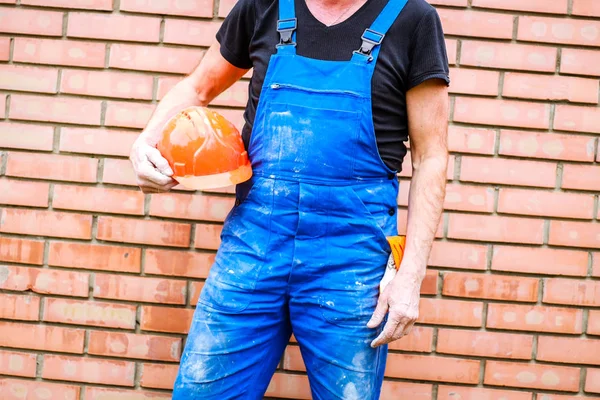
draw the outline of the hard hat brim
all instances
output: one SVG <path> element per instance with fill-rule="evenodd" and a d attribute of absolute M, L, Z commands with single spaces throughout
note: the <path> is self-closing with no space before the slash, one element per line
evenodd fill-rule
<path fill-rule="evenodd" d="M 174 179 L 186 188 L 196 190 L 216 189 L 238 184 L 249 180 L 252 176 L 252 169 L 249 164 L 240 166 L 236 170 L 223 173 L 200 176 L 173 176 Z"/>

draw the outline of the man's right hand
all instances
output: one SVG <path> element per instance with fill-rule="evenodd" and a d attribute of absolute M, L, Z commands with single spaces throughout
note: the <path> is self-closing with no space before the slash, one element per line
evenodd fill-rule
<path fill-rule="evenodd" d="M 137 185 L 139 186 L 143 193 L 165 193 L 178 184 L 172 177 L 173 172 L 169 165 L 167 160 L 163 157 L 157 149 L 142 140 L 139 140 L 134 143 L 131 150 L 130 157 L 136 176 Z"/>

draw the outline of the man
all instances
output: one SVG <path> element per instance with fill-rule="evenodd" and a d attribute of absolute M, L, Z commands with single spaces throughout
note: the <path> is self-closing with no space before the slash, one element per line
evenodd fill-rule
<path fill-rule="evenodd" d="M 407 334 L 417 318 L 420 287 L 442 209 L 448 156 L 446 143 L 448 66 L 440 22 L 435 10 L 422 0 L 240 0 L 222 25 L 217 39 L 195 71 L 167 94 L 132 149 L 131 157 L 141 189 L 146 193 L 165 192 L 174 186 L 171 169 L 155 148 L 165 121 L 186 106 L 203 106 L 253 68 L 243 136 L 253 168 L 253 179 L 236 187 L 236 204 L 224 223 L 220 249 L 200 297 L 184 351 L 172 398 L 176 399 L 261 399 L 292 332 L 298 341 L 315 399 L 379 399 L 388 343 Z M 386 238 L 397 234 L 397 173 L 401 166 L 410 132 L 413 174 L 410 190 L 406 253 L 396 276 L 379 296 L 379 286 L 390 251 Z"/>

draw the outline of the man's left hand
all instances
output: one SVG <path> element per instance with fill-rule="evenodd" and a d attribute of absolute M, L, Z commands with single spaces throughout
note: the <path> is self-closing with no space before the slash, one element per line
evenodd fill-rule
<path fill-rule="evenodd" d="M 372 341 L 371 347 L 375 347 L 392 342 L 408 334 L 418 317 L 419 313 L 419 304 L 421 280 L 413 275 L 401 273 L 402 267 L 390 283 L 387 285 L 379 297 L 377 306 L 370 320 L 366 326 L 370 328 L 375 328 L 381 324 L 389 311 L 389 316 L 383 330 L 377 338 Z"/>

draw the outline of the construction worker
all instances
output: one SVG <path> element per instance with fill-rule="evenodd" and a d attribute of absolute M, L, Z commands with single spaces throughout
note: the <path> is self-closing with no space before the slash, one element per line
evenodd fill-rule
<path fill-rule="evenodd" d="M 197 305 L 174 388 L 173 399 L 262 399 L 292 333 L 298 342 L 314 399 L 379 399 L 389 343 L 407 334 L 418 316 L 420 287 L 442 210 L 447 168 L 448 65 L 442 29 L 437 12 L 423 0 L 239 0 L 217 34 L 217 41 L 206 53 L 199 67 L 167 94 L 132 149 L 131 157 L 140 187 L 146 193 L 166 192 L 176 185 L 171 168 L 155 147 L 165 122 L 180 110 L 192 106 L 204 106 L 253 68 L 242 134 L 254 176 L 236 188 L 236 204 L 224 222 L 221 244 Z M 379 295 L 379 286 L 391 250 L 386 238 L 397 235 L 398 176 L 410 134 L 412 169 L 405 254 L 397 274 Z"/>

